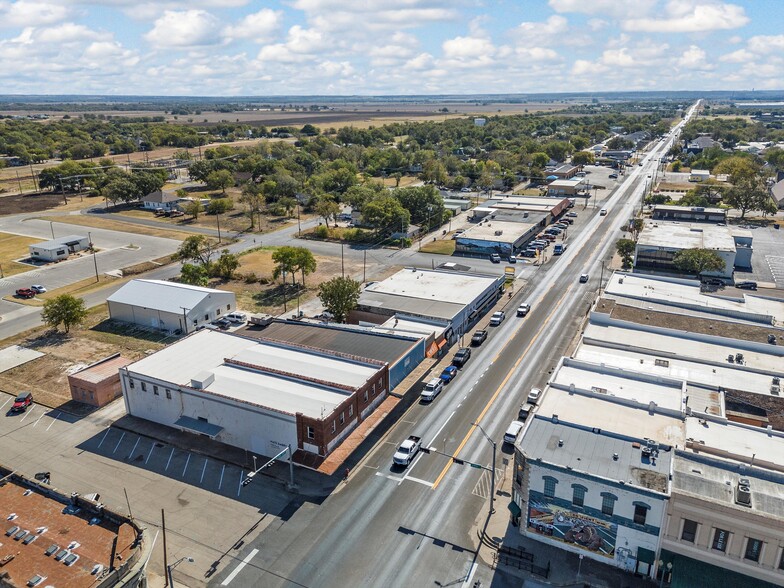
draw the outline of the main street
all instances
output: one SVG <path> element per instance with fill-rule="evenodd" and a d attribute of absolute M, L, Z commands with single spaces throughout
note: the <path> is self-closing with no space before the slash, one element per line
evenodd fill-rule
<path fill-rule="evenodd" d="M 466 584 L 479 578 L 488 584 L 493 572 L 477 564 L 472 529 L 488 504 L 484 471 L 453 463 L 450 459 L 434 453 L 418 456 L 404 472 L 391 467 L 391 456 L 397 444 L 411 434 L 420 435 L 427 446 L 488 467 L 491 462 L 491 445 L 473 423 L 478 423 L 499 446 L 497 469 L 503 469 L 503 459 L 512 460 L 511 448 L 502 448 L 499 440 L 531 386 L 543 387 L 557 359 L 576 336 L 600 285 L 601 268 L 620 235 L 619 229 L 632 218 L 643 197 L 648 177 L 671 145 L 672 137 L 658 141 L 639 167 L 630 168 L 623 183 L 605 204 L 607 216 L 595 215 L 578 235 L 571 238 L 569 249 L 558 262 L 541 267 L 529 286 L 507 303 L 509 317 L 475 353 L 457 377 L 431 405 L 414 405 L 354 471 L 349 481 L 319 507 L 302 508 L 284 524 L 267 530 L 236 556 L 243 563 L 225 569 L 212 580 L 214 585 L 256 586 L 416 586 Z M 532 304 L 532 312 L 523 319 L 514 316 L 514 307 L 524 300 Z M 507 498 L 498 498 L 494 507 L 505 510 Z M 578 282 L 582 272 L 590 274 L 588 283 Z M 676 134 L 689 118 L 676 127 Z"/>

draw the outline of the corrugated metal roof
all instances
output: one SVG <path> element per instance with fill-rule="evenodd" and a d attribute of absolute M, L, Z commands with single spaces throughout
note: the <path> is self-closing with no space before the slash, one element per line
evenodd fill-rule
<path fill-rule="evenodd" d="M 207 297 L 217 294 L 229 294 L 233 296 L 233 293 L 225 291 L 159 280 L 151 280 L 137 279 L 129 282 L 112 295 L 108 297 L 107 301 L 153 309 L 165 312 L 181 314 L 184 309 L 193 309 Z"/>
<path fill-rule="evenodd" d="M 118 375 L 118 370 L 132 363 L 131 359 L 119 356 L 93 364 L 72 375 L 71 377 L 80 380 L 93 383 L 99 383 L 107 379 Z"/>
<path fill-rule="evenodd" d="M 320 349 L 344 353 L 393 364 L 416 344 L 414 340 L 393 336 L 385 336 L 355 329 L 351 329 L 295 322 L 275 322 L 264 328 L 252 326 L 242 330 L 241 335 L 262 338 Z"/>
<path fill-rule="evenodd" d="M 85 235 L 69 235 L 60 237 L 47 241 L 35 244 L 32 247 L 43 250 L 47 250 L 56 249 L 62 247 L 67 243 L 78 242 L 89 238 Z"/>

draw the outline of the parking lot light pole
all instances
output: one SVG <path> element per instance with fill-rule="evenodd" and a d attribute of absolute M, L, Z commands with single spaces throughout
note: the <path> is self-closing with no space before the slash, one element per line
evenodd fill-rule
<path fill-rule="evenodd" d="M 492 446 L 493 451 L 492 458 L 491 487 L 490 510 L 491 516 L 495 511 L 494 507 L 495 495 L 495 486 L 496 464 L 496 456 L 497 444 L 486 432 L 481 425 L 480 426 L 477 422 L 471 423 L 480 430 L 486 439 Z"/>
<path fill-rule="evenodd" d="M 186 556 L 181 558 L 172 564 L 167 567 L 167 571 L 169 583 L 169 586 L 173 587 L 174 586 L 172 574 L 173 569 L 183 561 L 187 561 L 190 563 L 194 563 L 194 558 L 190 556 Z"/>

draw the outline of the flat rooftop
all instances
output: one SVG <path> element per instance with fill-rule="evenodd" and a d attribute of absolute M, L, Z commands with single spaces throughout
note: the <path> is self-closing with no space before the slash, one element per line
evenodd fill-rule
<path fill-rule="evenodd" d="M 35 575 L 47 578 L 40 586 L 72 587 L 76 588 L 97 586 L 99 582 L 92 572 L 96 564 L 108 568 L 112 561 L 113 546 L 116 540 L 116 553 L 126 561 L 139 549 L 135 544 L 137 532 L 131 524 L 119 522 L 119 518 L 105 515 L 96 519 L 97 511 L 81 508 L 69 508 L 68 498 L 56 494 L 54 489 L 47 488 L 47 493 L 1 467 L 0 473 L 5 479 L 0 485 L 0 511 L 5 520 L 0 548 L 0 560 L 11 557 L 2 567 L 3 585 L 26 586 Z M 58 562 L 54 556 L 66 549 L 79 558 L 69 566 L 64 563 L 65 556 Z M 55 555 L 47 556 L 45 552 L 52 546 L 56 546 Z M 19 529 L 11 537 L 6 536 L 8 531 L 15 527 Z M 13 512 L 17 517 L 8 519 Z"/>
<path fill-rule="evenodd" d="M 658 220 L 656 221 L 646 221 L 645 225 L 638 238 L 638 247 L 650 246 L 668 249 L 686 249 L 697 248 L 721 251 L 735 251 L 736 247 L 732 230 L 726 226 L 722 226 L 700 223 L 671 222 Z"/>
<path fill-rule="evenodd" d="M 784 320 L 784 301 L 767 298 L 750 292 L 741 294 L 742 298 L 734 299 L 709 295 L 701 292 L 699 280 L 687 280 L 621 272 L 614 272 L 605 289 L 604 296 L 614 298 L 635 300 L 671 306 L 675 308 L 692 308 L 707 313 L 730 317 L 739 313 L 763 323 L 766 317 L 771 317 L 780 322 Z"/>
<path fill-rule="evenodd" d="M 514 243 L 527 234 L 538 221 L 534 222 L 534 219 L 523 219 L 519 222 L 504 221 L 496 219 L 491 220 L 487 219 L 480 224 L 471 226 L 458 236 L 458 240 L 468 239 L 508 243 Z"/>
<path fill-rule="evenodd" d="M 781 478 L 768 479 L 755 475 L 754 470 L 747 468 L 741 471 L 735 464 L 723 464 L 719 462 L 705 460 L 679 452 L 674 461 L 673 482 L 673 491 L 681 492 L 709 502 L 736 509 L 742 512 L 755 512 L 767 518 L 771 517 L 784 521 L 784 497 Z M 738 481 L 741 477 L 749 479 L 752 497 L 751 507 L 736 505 L 734 494 Z"/>
<path fill-rule="evenodd" d="M 523 207 L 528 206 L 539 207 L 543 207 L 547 210 L 554 208 L 563 202 L 566 198 L 535 196 L 507 195 L 501 195 L 485 202 L 484 206 L 489 207 L 493 207 L 504 204 Z"/>
<path fill-rule="evenodd" d="M 683 447 L 685 438 L 683 420 L 670 416 L 651 412 L 646 408 L 636 408 L 612 402 L 612 398 L 604 400 L 578 394 L 552 387 L 548 387 L 538 404 L 537 415 L 547 419 L 556 414 L 561 422 L 600 428 L 607 431 L 640 439 L 646 438 L 654 440 L 661 444 Z"/>
<path fill-rule="evenodd" d="M 688 207 L 673 205 L 664 205 L 658 204 L 653 207 L 654 211 L 662 210 L 663 211 L 700 213 L 709 214 L 721 214 L 726 216 L 727 210 L 722 208 L 696 207 Z"/>
<path fill-rule="evenodd" d="M 579 389 L 590 390 L 603 395 L 625 399 L 646 405 L 653 401 L 658 406 L 680 412 L 684 411 L 685 405 L 682 381 L 658 375 L 650 375 L 625 369 L 620 366 L 610 366 L 599 363 L 588 363 L 584 361 L 565 358 L 562 365 L 551 377 L 550 383 L 568 387 L 572 385 Z"/>
<path fill-rule="evenodd" d="M 640 438 L 621 438 L 604 429 L 598 427 L 592 430 L 561 422 L 556 423 L 535 413 L 526 428 L 525 434 L 517 444 L 529 459 L 540 459 L 544 462 L 614 481 L 664 494 L 668 493 L 668 479 L 673 453 L 672 449 L 660 450 L 652 455 L 653 459 L 643 455 L 642 448 L 646 442 Z"/>
<path fill-rule="evenodd" d="M 267 343 L 209 329 L 203 329 L 160 351 L 128 366 L 130 372 L 183 386 L 191 386 L 191 380 L 200 378 L 207 372 L 214 374 L 214 381 L 204 391 L 288 413 L 302 412 L 308 416 L 320 418 L 324 410 L 331 410 L 346 399 L 350 393 L 340 386 L 355 389 L 367 382 L 382 367 L 330 356 L 326 353 L 292 348 L 279 343 Z M 232 361 L 250 364 L 245 367 L 234 365 Z"/>
<path fill-rule="evenodd" d="M 432 322 L 422 321 L 418 321 L 412 317 L 393 317 L 380 325 L 373 327 L 372 330 L 378 333 L 386 333 L 405 334 L 411 336 L 422 337 L 439 336 L 444 332 L 447 327 L 445 324 L 437 324 Z"/>
<path fill-rule="evenodd" d="M 585 178 L 574 178 L 572 179 L 560 179 L 554 180 L 547 184 L 548 188 L 550 187 L 563 188 L 574 188 L 578 187 L 585 182 Z"/>
<path fill-rule="evenodd" d="M 266 327 L 250 325 L 236 332 L 244 336 L 282 342 L 357 356 L 393 364 L 416 344 L 419 335 L 413 334 L 405 337 L 403 333 L 383 334 L 368 332 L 368 330 L 335 325 L 320 325 L 295 321 L 275 321 Z"/>
<path fill-rule="evenodd" d="M 753 461 L 761 467 L 776 469 L 784 475 L 784 433 L 748 426 L 730 422 L 724 423 L 690 417 L 686 419 L 685 431 L 687 440 L 691 439 L 700 452 L 710 453 L 728 460 L 749 464 Z"/>
<path fill-rule="evenodd" d="M 132 360 L 119 355 L 116 357 L 110 358 L 94 363 L 71 375 L 71 377 L 84 381 L 97 384 L 109 378 L 117 376 L 119 369 L 132 363 Z"/>

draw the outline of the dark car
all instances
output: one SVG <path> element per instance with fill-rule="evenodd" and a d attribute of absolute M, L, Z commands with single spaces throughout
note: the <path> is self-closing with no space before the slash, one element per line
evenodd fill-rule
<path fill-rule="evenodd" d="M 718 278 L 711 278 L 703 280 L 703 284 L 707 285 L 716 286 L 725 286 L 724 281 Z"/>
<path fill-rule="evenodd" d="M 480 346 L 487 338 L 488 334 L 487 330 L 477 330 L 473 335 L 471 339 L 471 346 Z"/>
<path fill-rule="evenodd" d="M 231 325 L 231 321 L 229 319 L 225 318 L 221 318 L 213 322 L 212 324 L 224 330 L 228 329 Z"/>
<path fill-rule="evenodd" d="M 451 382 L 458 373 L 456 366 L 451 365 L 444 368 L 444 369 L 439 377 L 445 384 Z"/>
<path fill-rule="evenodd" d="M 452 361 L 452 364 L 458 367 L 463 367 L 470 357 L 471 353 L 470 348 L 460 348 L 455 355 Z"/>
<path fill-rule="evenodd" d="M 28 406 L 32 404 L 33 400 L 33 396 L 31 392 L 22 392 L 17 395 L 11 408 L 11 412 L 24 412 Z"/>
<path fill-rule="evenodd" d="M 15 291 L 15 295 L 18 297 L 27 299 L 35 297 L 35 292 L 30 288 L 20 288 Z"/>
<path fill-rule="evenodd" d="M 735 284 L 736 288 L 743 289 L 753 290 L 757 290 L 757 282 L 753 281 L 743 281 Z"/>

